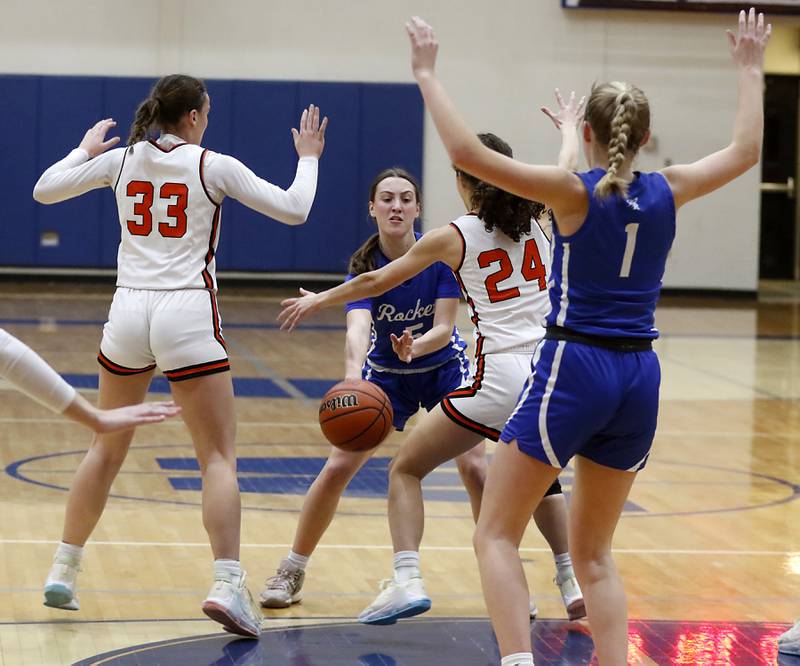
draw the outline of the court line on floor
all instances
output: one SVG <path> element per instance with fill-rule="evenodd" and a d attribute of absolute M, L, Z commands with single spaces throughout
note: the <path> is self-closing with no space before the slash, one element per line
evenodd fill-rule
<path fill-rule="evenodd" d="M 617 554 L 645 555 L 650 554 L 677 555 L 764 556 L 800 556 L 800 550 L 744 550 L 722 549 L 674 549 L 616 548 L 612 551 Z M 143 541 L 90 541 L 89 546 L 134 547 L 193 548 L 208 548 L 208 542 L 165 542 Z M 317 550 L 392 550 L 392 546 L 387 544 L 319 544 Z M 61 543 L 57 540 L 33 539 L 0 539 L 1 545 L 56 545 Z M 422 551 L 459 552 L 473 552 L 473 546 L 422 546 Z M 243 543 L 240 548 L 261 548 L 266 549 L 279 548 L 286 549 L 292 547 L 290 543 Z M 550 547 L 521 547 L 519 552 L 542 553 L 551 553 Z"/>
<path fill-rule="evenodd" d="M 736 432 L 724 431 L 680 430 L 658 430 L 655 436 L 674 437 L 680 437 L 697 436 L 726 438 L 759 437 L 794 439 L 800 438 L 800 432 L 788 432 L 740 431 Z M 238 420 L 236 426 L 263 427 L 286 427 L 319 429 L 319 424 L 314 420 L 295 422 L 271 421 L 254 421 Z M 78 427 L 84 429 L 83 425 L 67 420 L 62 417 L 0 417 L 0 423 L 6 423 L 59 424 Z M 158 424 L 159 428 L 168 426 L 179 427 L 184 427 L 183 421 L 168 421 Z M 12 386 L 0 384 L 0 390 L 17 391 Z M 79 389 L 83 392 L 98 392 L 95 390 Z M 415 426 L 410 424 L 406 432 L 410 432 Z"/>

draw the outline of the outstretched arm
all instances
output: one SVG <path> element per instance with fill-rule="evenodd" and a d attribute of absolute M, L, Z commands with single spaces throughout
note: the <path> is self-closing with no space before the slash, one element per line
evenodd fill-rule
<path fill-rule="evenodd" d="M 372 325 L 372 318 L 371 311 L 363 308 L 358 308 L 346 312 L 347 328 L 345 340 L 345 379 L 361 379 L 361 371 L 366 359 L 370 345 Z"/>
<path fill-rule="evenodd" d="M 298 157 L 298 162 L 294 180 L 289 188 L 285 190 L 258 176 L 241 162 L 231 156 L 209 152 L 205 153 L 204 170 L 204 180 L 209 196 L 219 204 L 225 196 L 231 197 L 262 214 L 289 225 L 303 224 L 309 215 L 316 193 L 318 170 L 318 161 L 324 149 L 326 128 L 328 123 L 327 116 L 320 121 L 320 112 L 318 107 L 311 105 L 302 114 L 298 129 L 291 129 Z"/>
<path fill-rule="evenodd" d="M 282 300 L 283 311 L 277 316 L 283 330 L 292 330 L 301 320 L 320 309 L 382 294 L 420 272 L 437 261 L 442 261 L 455 268 L 460 260 L 461 252 L 461 242 L 459 234 L 449 225 L 429 232 L 416 242 L 408 252 L 379 269 L 361 274 L 345 283 L 317 294 L 301 289 L 301 297 Z"/>
<path fill-rule="evenodd" d="M 415 16 L 406 26 L 412 49 L 412 69 L 424 99 L 441 139 L 454 165 L 479 179 L 524 198 L 541 202 L 554 209 L 559 218 L 570 215 L 580 215 L 581 209 L 588 207 L 583 184 L 576 175 L 562 168 L 551 166 L 529 165 L 507 157 L 484 146 L 455 107 L 434 72 L 438 44 L 430 26 Z"/>
<path fill-rule="evenodd" d="M 78 196 L 90 190 L 112 185 L 121 165 L 124 149 L 119 149 L 105 152 L 119 142 L 119 137 L 105 138 L 108 131 L 117 125 L 113 119 L 105 119 L 100 121 L 87 131 L 78 147 L 70 152 L 67 156 L 47 169 L 41 176 L 34 187 L 33 196 L 37 202 L 45 204 L 55 203 Z"/>
<path fill-rule="evenodd" d="M 763 135 L 763 56 L 771 31 L 771 24 L 764 25 L 764 16 L 751 8 L 748 15 L 743 10 L 739 16 L 738 36 L 734 36 L 731 31 L 727 31 L 732 56 L 737 68 L 738 88 L 738 104 L 731 143 L 725 148 L 688 165 L 675 165 L 661 170 L 672 190 L 676 207 L 716 190 L 745 172 L 759 162 Z"/>
<path fill-rule="evenodd" d="M 181 409 L 170 402 L 148 403 L 109 410 L 102 410 L 94 407 L 79 394 L 37 354 L 26 345 L 0 328 L 0 376 L 16 388 L 46 407 L 84 425 L 100 433 L 126 429 L 144 424 L 159 422 L 178 413 Z"/>

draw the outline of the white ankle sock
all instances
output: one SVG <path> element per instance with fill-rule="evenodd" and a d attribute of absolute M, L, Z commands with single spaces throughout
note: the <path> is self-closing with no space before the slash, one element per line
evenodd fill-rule
<path fill-rule="evenodd" d="M 300 555 L 296 553 L 291 549 L 287 557 L 288 562 L 294 566 L 298 570 L 305 570 L 311 556 L 306 556 Z"/>
<path fill-rule="evenodd" d="M 557 573 L 560 575 L 572 574 L 572 561 L 569 552 L 565 552 L 565 553 L 554 555 L 554 558 L 557 569 Z"/>
<path fill-rule="evenodd" d="M 420 577 L 420 557 L 418 551 L 399 551 L 394 554 L 394 560 L 395 580 L 398 582 L 407 582 L 411 577 Z"/>
<path fill-rule="evenodd" d="M 72 563 L 77 567 L 80 565 L 82 559 L 84 547 L 80 546 L 74 545 L 61 542 L 57 548 L 55 556 L 57 558 L 66 560 Z"/>
<path fill-rule="evenodd" d="M 501 666 L 534 666 L 533 656 L 531 652 L 524 653 L 516 653 L 502 658 L 501 662 Z"/>
<path fill-rule="evenodd" d="M 219 577 L 229 578 L 234 585 L 238 583 L 244 573 L 238 560 L 224 559 L 218 559 L 214 561 L 214 574 L 215 580 Z"/>

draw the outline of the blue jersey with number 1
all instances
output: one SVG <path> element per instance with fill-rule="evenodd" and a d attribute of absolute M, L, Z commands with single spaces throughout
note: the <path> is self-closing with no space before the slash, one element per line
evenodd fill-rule
<path fill-rule="evenodd" d="M 553 241 L 554 246 L 550 295 L 551 311 L 547 318 L 547 326 L 560 326 L 583 334 L 616 337 L 656 338 L 659 334 L 654 325 L 655 306 L 659 296 L 666 260 L 675 235 L 675 210 L 672 192 L 664 177 L 659 173 L 635 172 L 626 197 L 612 196 L 602 200 L 594 194 L 594 187 L 606 172 L 602 168 L 578 173 L 589 194 L 589 207 L 585 221 L 579 230 L 570 236 L 561 236 L 554 224 Z"/>

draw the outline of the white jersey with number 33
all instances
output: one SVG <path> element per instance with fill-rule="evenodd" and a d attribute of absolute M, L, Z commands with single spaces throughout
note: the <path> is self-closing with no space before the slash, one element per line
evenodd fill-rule
<path fill-rule="evenodd" d="M 483 221 L 476 216 L 470 214 L 461 217 L 451 223 L 462 237 L 463 249 L 461 264 L 455 272 L 473 316 L 472 320 L 475 326 L 476 355 L 503 352 L 531 353 L 544 335 L 544 320 L 550 309 L 547 290 L 550 270 L 550 254 L 549 241 L 537 222 L 533 220 L 530 234 L 522 236 L 519 242 L 515 242 L 499 230 L 486 231 Z"/>
<path fill-rule="evenodd" d="M 121 226 L 121 241 L 118 254 L 118 286 L 139 289 L 172 289 L 199 288 L 216 289 L 215 256 L 219 233 L 220 207 L 208 194 L 203 179 L 203 161 L 206 150 L 197 145 L 181 143 L 165 148 L 153 142 L 143 141 L 126 150 L 115 191 Z"/>

